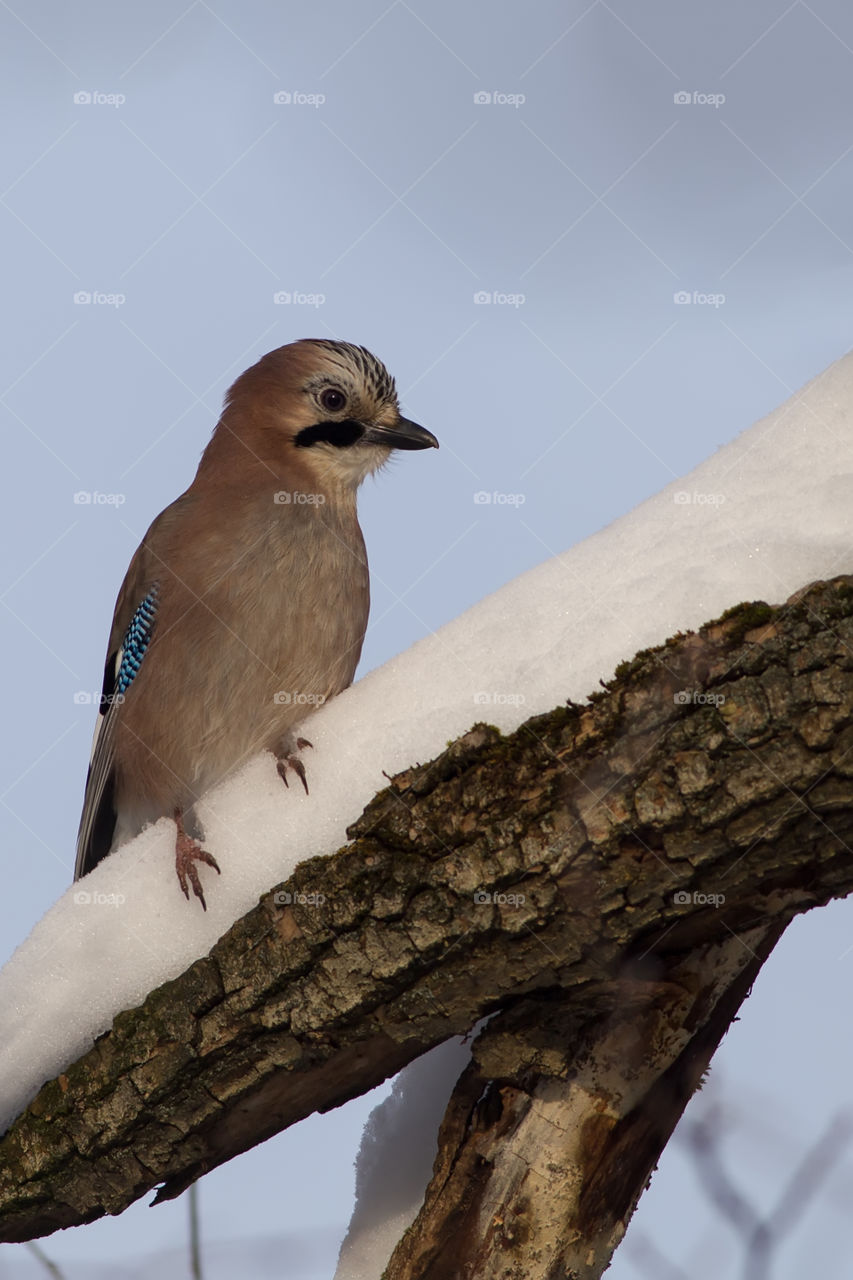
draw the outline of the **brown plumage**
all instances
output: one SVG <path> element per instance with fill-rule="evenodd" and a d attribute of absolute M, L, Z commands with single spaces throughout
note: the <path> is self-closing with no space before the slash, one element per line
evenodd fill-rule
<path fill-rule="evenodd" d="M 361 653 L 369 606 L 368 564 L 356 510 L 356 491 L 363 478 L 386 461 L 392 448 L 419 449 L 438 445 L 432 434 L 400 417 L 393 379 L 369 352 L 345 343 L 306 339 L 269 353 L 235 382 L 190 488 L 155 519 L 132 561 L 118 597 L 108 650 L 102 703 L 79 832 L 75 878 L 86 873 L 111 850 L 163 815 L 177 818 L 176 861 L 180 885 L 188 897 L 188 880 L 204 906 L 196 862 L 217 863 L 201 847 L 193 806 L 202 794 L 264 748 L 275 752 L 283 780 L 290 766 L 305 780 L 293 731 L 311 709 L 350 685 Z"/>

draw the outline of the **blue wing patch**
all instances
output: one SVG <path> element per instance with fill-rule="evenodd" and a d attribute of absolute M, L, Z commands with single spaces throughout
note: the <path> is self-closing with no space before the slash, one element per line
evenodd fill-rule
<path fill-rule="evenodd" d="M 155 582 L 136 608 L 120 646 L 108 654 L 105 662 L 103 691 L 95 729 L 89 773 L 78 835 L 75 880 L 84 875 L 109 853 L 114 836 L 116 821 L 113 766 L 116 720 L 125 693 L 138 673 L 153 633 L 159 600 L 159 584 Z"/>
<path fill-rule="evenodd" d="M 115 694 L 124 695 L 138 673 L 144 656 L 151 639 L 157 608 L 159 593 L 159 584 L 155 583 L 138 606 L 127 629 L 118 654 L 115 682 Z"/>

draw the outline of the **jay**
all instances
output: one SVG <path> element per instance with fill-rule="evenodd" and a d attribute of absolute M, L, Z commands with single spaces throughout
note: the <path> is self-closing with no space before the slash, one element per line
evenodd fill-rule
<path fill-rule="evenodd" d="M 75 879 L 84 875 L 109 853 L 165 814 L 176 821 L 176 870 L 181 889 L 189 901 L 189 885 L 206 910 L 198 863 L 220 870 L 206 849 L 194 806 L 200 797 L 251 757 L 265 749 L 274 753 L 284 783 L 291 768 L 308 789 L 298 750 L 311 744 L 294 733 L 308 706 L 320 704 L 352 683 L 365 635 L 369 606 L 368 565 L 356 509 L 356 492 L 363 479 L 386 462 L 392 451 L 439 447 L 431 432 L 400 415 L 394 381 L 382 363 L 364 348 L 339 341 L 301 340 L 270 352 L 234 382 L 191 486 L 155 519 L 133 557 L 117 599 L 106 659 L 103 689 L 78 836 Z"/>

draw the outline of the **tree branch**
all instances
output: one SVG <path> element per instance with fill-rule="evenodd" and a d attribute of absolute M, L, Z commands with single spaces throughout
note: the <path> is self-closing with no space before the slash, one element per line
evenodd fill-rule
<path fill-rule="evenodd" d="M 117 1020 L 91 1051 L 41 1091 L 0 1143 L 0 1240 L 23 1240 L 120 1210 L 160 1183 L 159 1200 L 177 1195 L 201 1174 L 316 1110 L 325 1111 L 371 1088 L 432 1046 L 498 1011 L 479 1038 L 443 1125 L 436 1172 L 422 1215 L 396 1251 L 389 1277 L 430 1276 L 436 1240 L 456 1240 L 459 1275 L 489 1240 L 483 1276 L 501 1255 L 504 1276 L 599 1276 L 690 1093 L 769 951 L 793 915 L 853 890 L 853 578 L 814 585 L 781 607 L 741 606 L 711 625 L 636 656 L 586 708 L 570 705 L 530 720 L 511 736 L 478 725 L 433 762 L 398 775 L 350 829 L 351 843 L 331 858 L 312 858 L 229 930 L 206 957 Z"/>

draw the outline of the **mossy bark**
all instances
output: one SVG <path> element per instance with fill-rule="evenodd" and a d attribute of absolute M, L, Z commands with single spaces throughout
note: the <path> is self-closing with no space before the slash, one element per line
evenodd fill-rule
<path fill-rule="evenodd" d="M 604 1268 L 677 1118 L 765 958 L 791 917 L 853 888 L 853 578 L 816 584 L 781 607 L 749 605 L 633 659 L 584 707 L 569 705 L 530 720 L 510 736 L 479 724 L 433 762 L 397 776 L 351 828 L 351 842 L 333 857 L 310 859 L 231 928 L 206 957 L 119 1018 L 84 1057 L 43 1088 L 0 1143 L 0 1240 L 24 1240 L 121 1210 L 157 1185 L 160 1199 L 177 1195 L 198 1176 L 316 1110 L 325 1111 L 374 1086 L 425 1050 L 494 1013 L 452 1098 L 424 1211 L 399 1246 L 387 1274 L 395 1280 L 443 1276 L 595 1277 Z"/>

